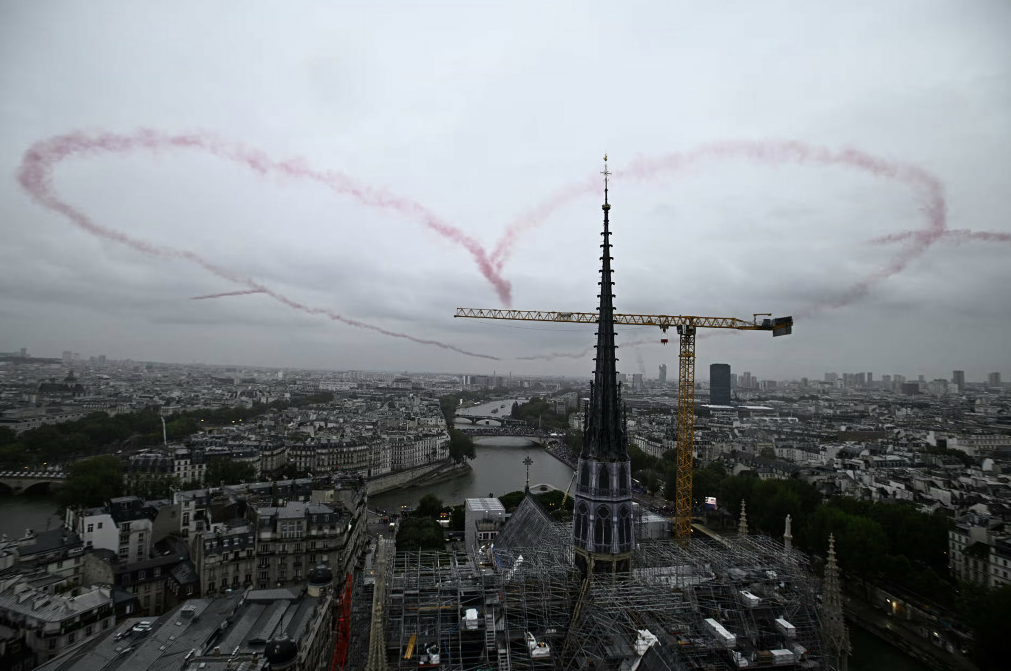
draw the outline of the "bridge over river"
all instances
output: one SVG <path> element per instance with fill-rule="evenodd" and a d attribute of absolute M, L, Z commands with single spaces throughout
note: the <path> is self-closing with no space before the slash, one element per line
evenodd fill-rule
<path fill-rule="evenodd" d="M 53 491 L 61 486 L 67 479 L 66 473 L 59 471 L 31 471 L 26 469 L 19 471 L 6 471 L 0 472 L 0 493 L 16 494 L 44 494 Z"/>

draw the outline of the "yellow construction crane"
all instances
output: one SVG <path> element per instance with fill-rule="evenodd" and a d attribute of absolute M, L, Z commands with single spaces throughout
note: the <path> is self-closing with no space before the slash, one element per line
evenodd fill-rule
<path fill-rule="evenodd" d="M 680 342 L 679 361 L 679 382 L 677 412 L 677 461 L 675 491 L 675 538 L 686 539 L 691 535 L 691 499 L 693 462 L 695 338 L 697 328 L 710 328 L 761 331 L 771 331 L 775 337 L 792 333 L 793 317 L 772 318 L 770 313 L 754 313 L 751 320 L 728 317 L 703 317 L 699 316 L 614 313 L 615 325 L 658 326 L 665 335 L 670 327 L 676 327 Z M 596 324 L 598 320 L 597 312 L 523 311 L 513 310 L 458 308 L 454 317 L 488 319 Z M 667 339 L 662 337 L 661 342 L 666 345 Z"/>

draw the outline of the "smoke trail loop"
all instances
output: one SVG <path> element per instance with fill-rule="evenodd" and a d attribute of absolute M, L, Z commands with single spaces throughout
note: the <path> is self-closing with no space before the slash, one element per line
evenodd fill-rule
<path fill-rule="evenodd" d="M 205 259 L 192 251 L 157 245 L 99 225 L 82 212 L 58 198 L 53 187 L 53 169 L 61 161 L 70 156 L 89 152 L 126 150 L 139 146 L 164 148 L 164 136 L 145 131 L 133 137 L 107 136 L 99 143 L 79 134 L 62 136 L 38 143 L 27 151 L 18 174 L 19 183 L 40 205 L 63 215 L 73 223 L 92 235 L 115 242 L 150 256 L 178 259 L 193 263 L 215 276 L 246 287 L 245 291 L 228 293 L 257 293 L 264 294 L 289 307 L 308 314 L 324 316 L 332 321 L 425 345 L 430 345 L 469 356 L 491 360 L 501 360 L 495 356 L 474 352 L 435 340 L 420 338 L 345 317 L 330 310 L 307 306 L 248 278 L 236 274 Z M 242 152 L 243 160 L 252 167 L 266 171 L 270 166 L 268 159 Z M 176 136 L 170 146 L 200 146 L 204 140 L 188 136 Z"/>

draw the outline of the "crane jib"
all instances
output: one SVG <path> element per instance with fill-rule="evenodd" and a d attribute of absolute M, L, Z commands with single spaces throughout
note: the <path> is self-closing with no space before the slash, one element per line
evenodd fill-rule
<path fill-rule="evenodd" d="M 665 331 L 672 327 L 683 326 L 693 326 L 697 328 L 714 328 L 744 330 L 763 330 L 772 331 L 774 336 L 789 335 L 792 331 L 793 317 L 771 318 L 771 315 L 755 314 L 750 320 L 730 317 L 712 317 L 688 315 L 634 314 L 614 313 L 614 323 L 621 325 L 656 326 Z M 467 318 L 596 324 L 598 320 L 598 314 L 593 312 L 533 311 L 469 308 L 458 308 L 454 317 Z"/>

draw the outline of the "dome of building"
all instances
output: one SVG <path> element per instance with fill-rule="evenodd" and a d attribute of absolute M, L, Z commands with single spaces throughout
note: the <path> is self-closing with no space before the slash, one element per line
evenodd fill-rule
<path fill-rule="evenodd" d="M 308 585 L 312 587 L 322 587 L 330 585 L 333 580 L 333 572 L 325 565 L 321 564 L 312 569 L 309 573 L 307 579 Z"/>
<path fill-rule="evenodd" d="M 264 655 L 266 659 L 273 669 L 279 669 L 287 667 L 296 660 L 298 653 L 298 647 L 296 642 L 290 639 L 284 634 L 281 638 L 272 640 L 267 643 L 265 648 Z"/>

